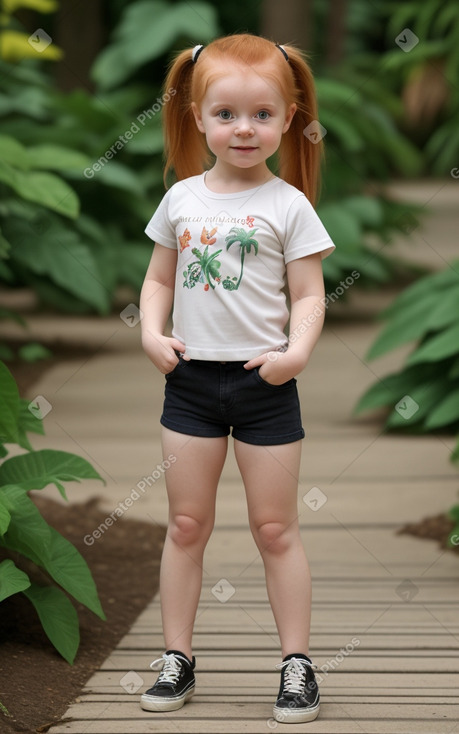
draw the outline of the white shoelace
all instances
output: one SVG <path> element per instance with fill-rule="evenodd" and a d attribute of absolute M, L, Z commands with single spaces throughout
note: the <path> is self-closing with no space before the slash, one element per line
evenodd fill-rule
<path fill-rule="evenodd" d="M 286 668 L 284 679 L 284 686 L 285 692 L 297 695 L 303 694 L 306 681 L 306 671 L 305 664 L 314 669 L 318 666 L 308 663 L 306 660 L 294 658 L 288 660 L 276 665 L 276 669 L 281 669 Z"/>
<path fill-rule="evenodd" d="M 154 670 L 161 670 L 160 674 L 158 678 L 158 682 L 175 684 L 178 680 L 181 668 L 181 664 L 174 654 L 168 654 L 164 653 L 162 657 L 157 659 L 150 664 L 150 668 Z"/>

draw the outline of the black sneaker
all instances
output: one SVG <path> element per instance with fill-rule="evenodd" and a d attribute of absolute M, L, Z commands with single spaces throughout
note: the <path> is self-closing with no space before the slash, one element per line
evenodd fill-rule
<path fill-rule="evenodd" d="M 142 709 L 150 711 L 173 711 L 181 708 L 192 696 L 195 690 L 195 677 L 193 672 L 196 663 L 194 655 L 191 662 L 181 651 L 169 650 L 159 659 L 150 664 L 151 669 L 157 669 L 162 662 L 162 669 L 155 684 L 141 696 L 140 704 Z"/>
<path fill-rule="evenodd" d="M 273 716 L 276 721 L 286 723 L 298 723 L 312 721 L 318 717 L 320 705 L 320 699 L 318 686 L 312 669 L 316 667 L 308 657 L 302 654 L 290 654 L 285 657 L 282 663 L 276 665 L 276 669 L 282 669 L 280 687 L 278 697 L 273 709 Z"/>

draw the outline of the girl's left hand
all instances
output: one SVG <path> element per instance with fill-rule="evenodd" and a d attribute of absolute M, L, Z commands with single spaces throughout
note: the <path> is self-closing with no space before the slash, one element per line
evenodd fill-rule
<path fill-rule="evenodd" d="M 250 360 L 244 364 L 244 368 L 250 370 L 260 366 L 259 373 L 260 377 L 267 382 L 273 385 L 281 385 L 297 375 L 303 369 L 304 365 L 299 365 L 287 352 L 270 351 Z"/>

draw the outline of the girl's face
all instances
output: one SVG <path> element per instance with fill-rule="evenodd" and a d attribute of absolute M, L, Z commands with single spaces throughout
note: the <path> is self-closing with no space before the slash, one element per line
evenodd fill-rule
<path fill-rule="evenodd" d="M 277 87 L 254 70 L 240 67 L 210 82 L 200 110 L 193 101 L 192 108 L 198 129 L 205 134 L 208 146 L 217 159 L 218 165 L 223 165 L 230 172 L 235 169 L 248 169 L 258 166 L 261 170 L 266 168 L 265 162 L 279 147 L 282 136 L 288 129 L 296 109 L 296 103 L 287 106 Z"/>

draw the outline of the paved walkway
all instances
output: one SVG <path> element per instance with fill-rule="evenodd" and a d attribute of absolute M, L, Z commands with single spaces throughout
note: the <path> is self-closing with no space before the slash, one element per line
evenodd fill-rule
<path fill-rule="evenodd" d="M 139 694 L 155 680 L 148 664 L 163 652 L 158 598 L 154 598 L 127 635 L 91 679 L 60 725 L 53 728 L 55 734 L 231 733 L 267 734 L 271 731 L 353 734 L 451 734 L 459 732 L 459 583 L 459 558 L 430 542 L 395 533 L 403 523 L 445 511 L 457 500 L 458 474 L 448 460 L 455 439 L 445 436 L 398 436 L 382 434 L 379 420 L 350 417 L 357 399 L 376 377 L 400 366 L 405 348 L 369 364 L 363 358 L 379 327 L 368 321 L 348 318 L 352 312 L 380 308 L 380 296 L 359 296 L 346 307 L 347 318 L 330 318 L 309 366 L 299 382 L 307 438 L 304 442 L 298 507 L 303 535 L 313 577 L 312 656 L 321 669 L 322 716 L 314 723 L 291 726 L 272 721 L 272 705 L 278 686 L 279 643 L 265 591 L 261 559 L 248 530 L 244 496 L 231 448 L 219 490 L 217 525 L 205 555 L 204 583 L 193 645 L 198 660 L 197 694 L 183 710 L 165 715 L 146 713 L 139 708 Z M 80 363 L 62 363 L 45 375 L 30 396 L 43 395 L 53 407 L 45 419 L 46 437 L 34 438 L 34 448 L 47 446 L 73 451 L 89 458 L 107 479 L 106 488 L 93 481 L 67 487 L 71 501 L 76 503 L 101 493 L 107 514 L 161 463 L 158 420 L 162 397 L 162 380 L 141 353 L 139 327 L 128 327 L 118 317 L 54 319 L 38 315 L 29 322 L 34 334 L 63 335 L 101 347 L 95 356 Z M 413 196 L 436 205 L 424 228 L 413 234 L 413 244 L 398 243 L 399 249 L 409 248 L 409 255 L 439 268 L 452 257 L 458 221 L 450 182 L 431 200 L 441 184 L 415 188 Z M 165 524 L 167 515 L 163 478 L 158 479 L 125 515 Z M 57 494 L 49 487 L 46 493 L 56 499 Z"/>

